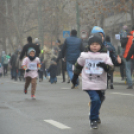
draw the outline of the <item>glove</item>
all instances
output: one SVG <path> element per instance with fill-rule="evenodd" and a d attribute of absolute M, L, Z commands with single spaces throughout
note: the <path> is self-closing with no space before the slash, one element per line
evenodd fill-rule
<path fill-rule="evenodd" d="M 27 73 L 32 70 L 28 69 L 26 71 Z"/>
<path fill-rule="evenodd" d="M 77 83 L 78 75 L 76 74 L 74 74 L 72 81 L 71 79 L 72 84 L 73 84 L 71 88 L 73 89 Z"/>
<path fill-rule="evenodd" d="M 97 64 L 97 66 L 103 68 L 105 72 L 108 72 L 109 70 L 109 65 L 108 65 L 104 63 L 101 62 Z"/>

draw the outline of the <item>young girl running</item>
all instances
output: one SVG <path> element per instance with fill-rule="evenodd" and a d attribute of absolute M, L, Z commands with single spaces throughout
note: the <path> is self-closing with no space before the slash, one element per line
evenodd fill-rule
<path fill-rule="evenodd" d="M 31 48 L 28 50 L 28 57 L 24 58 L 23 62 L 22 63 L 22 68 L 25 69 L 25 84 L 24 93 L 27 94 L 27 90 L 31 82 L 31 97 L 34 98 L 35 98 L 35 94 L 37 82 L 38 72 L 40 68 L 40 61 L 38 57 L 36 57 L 36 53 L 35 49 Z"/>
<path fill-rule="evenodd" d="M 76 64 L 75 65 L 74 75 L 72 80 L 73 86 L 74 88 L 77 81 L 77 79 L 82 69 L 82 89 L 87 92 L 91 100 L 90 114 L 89 116 L 90 124 L 91 128 L 95 128 L 94 129 L 98 128 L 98 123 L 100 122 L 99 113 L 100 108 L 102 103 L 104 99 L 103 97 L 103 93 L 107 87 L 107 72 L 113 71 L 113 64 L 109 56 L 107 55 L 106 50 L 102 42 L 102 38 L 100 34 L 98 33 L 97 33 L 90 36 L 89 39 L 88 43 L 89 47 L 88 48 L 89 50 L 90 51 L 81 53 L 80 57 L 78 59 Z"/>

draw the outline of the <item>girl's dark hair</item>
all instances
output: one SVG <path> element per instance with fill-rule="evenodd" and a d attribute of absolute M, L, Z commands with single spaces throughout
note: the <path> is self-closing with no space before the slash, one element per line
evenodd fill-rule
<path fill-rule="evenodd" d="M 106 35 L 105 41 L 110 42 L 111 42 L 110 36 Z"/>

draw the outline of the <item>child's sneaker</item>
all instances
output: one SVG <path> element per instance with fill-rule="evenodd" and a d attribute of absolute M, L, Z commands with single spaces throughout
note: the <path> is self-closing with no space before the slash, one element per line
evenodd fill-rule
<path fill-rule="evenodd" d="M 100 123 L 101 125 L 101 119 L 99 117 L 97 121 L 99 125 Z"/>
<path fill-rule="evenodd" d="M 24 93 L 27 94 L 27 89 L 24 89 Z"/>
<path fill-rule="evenodd" d="M 98 122 L 96 121 L 91 121 L 90 124 L 91 128 L 96 129 L 98 128 Z"/>
<path fill-rule="evenodd" d="M 35 99 L 36 98 L 35 95 L 31 95 L 32 99 Z"/>

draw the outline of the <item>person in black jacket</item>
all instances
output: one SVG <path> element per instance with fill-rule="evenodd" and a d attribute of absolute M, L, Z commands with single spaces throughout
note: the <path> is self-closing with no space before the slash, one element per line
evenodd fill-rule
<path fill-rule="evenodd" d="M 39 57 L 40 51 L 39 45 L 36 45 L 32 43 L 32 37 L 28 36 L 30 37 L 27 37 L 27 42 L 29 43 L 24 46 L 20 55 L 20 60 L 22 60 L 24 56 L 27 56 L 28 49 L 30 48 L 34 48 L 36 51 L 36 57 Z"/>
<path fill-rule="evenodd" d="M 61 42 L 58 38 L 56 42 L 59 48 L 58 57 L 56 61 L 58 63 L 61 59 L 62 67 L 62 72 L 63 82 L 62 83 L 66 82 L 65 81 L 65 75 L 66 67 L 66 63 L 64 59 L 61 57 L 63 57 L 62 54 L 63 43 L 62 45 Z"/>
<path fill-rule="evenodd" d="M 18 55 L 18 51 L 17 49 L 13 55 L 12 55 L 10 60 L 11 70 L 11 79 L 15 79 L 13 80 L 17 81 L 17 65 L 18 67 L 17 59 Z"/>

